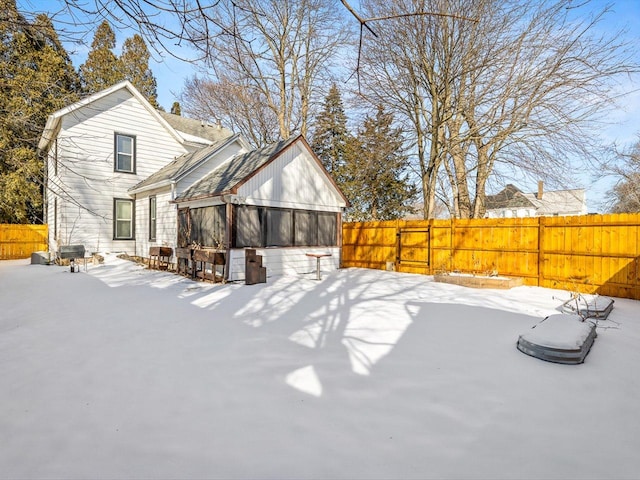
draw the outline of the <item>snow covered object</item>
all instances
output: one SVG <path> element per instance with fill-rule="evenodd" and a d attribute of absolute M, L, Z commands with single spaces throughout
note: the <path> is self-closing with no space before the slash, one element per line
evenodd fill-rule
<path fill-rule="evenodd" d="M 596 295 L 591 295 L 580 294 L 574 296 L 562 304 L 562 311 L 566 313 L 578 314 L 583 318 L 588 319 L 590 318 L 606 320 L 609 314 L 613 308 L 614 300 L 608 297 Z"/>
<path fill-rule="evenodd" d="M 551 362 L 566 364 L 576 364 L 583 363 L 596 337 L 596 324 L 584 319 L 579 315 L 555 314 L 547 317 L 528 331 L 520 335 L 517 344 L 519 350 L 528 355 Z"/>

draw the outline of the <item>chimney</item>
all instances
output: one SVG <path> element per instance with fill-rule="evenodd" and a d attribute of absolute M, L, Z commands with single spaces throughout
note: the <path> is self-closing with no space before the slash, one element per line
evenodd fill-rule
<path fill-rule="evenodd" d="M 537 199 L 540 200 L 542 199 L 544 191 L 544 188 L 543 181 L 538 181 L 538 188 Z"/>

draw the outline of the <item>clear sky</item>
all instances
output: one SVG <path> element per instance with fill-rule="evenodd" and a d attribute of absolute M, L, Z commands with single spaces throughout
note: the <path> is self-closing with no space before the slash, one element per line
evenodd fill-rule
<path fill-rule="evenodd" d="M 87 22 L 82 17 L 71 19 L 67 12 L 60 12 L 64 4 L 63 0 L 18 0 L 19 9 L 23 12 L 35 12 L 46 11 L 53 15 L 58 29 L 70 32 L 61 36 L 70 54 L 77 69 L 86 59 L 94 33 L 100 19 L 81 25 L 72 24 Z M 621 96 L 618 108 L 615 113 L 605 119 L 611 126 L 602 130 L 601 134 L 606 143 L 615 143 L 619 146 L 626 146 L 637 140 L 640 129 L 640 75 L 624 79 L 619 88 Z M 588 4 L 583 0 L 575 0 L 575 10 L 578 15 L 584 15 L 609 5 L 611 9 L 599 27 L 605 33 L 626 29 L 625 39 L 637 45 L 636 61 L 640 64 L 640 0 L 594 0 Z M 158 101 L 166 110 L 170 109 L 173 102 L 178 100 L 186 78 L 190 77 L 197 71 L 194 65 L 177 59 L 166 53 L 152 51 L 150 66 L 157 80 L 158 94 Z M 592 172 L 583 172 L 578 174 L 579 178 L 577 185 L 588 189 L 589 211 L 598 211 L 605 192 L 610 189 L 613 181 L 611 178 L 600 178 Z M 117 41 L 116 52 L 118 54 L 125 39 L 133 35 L 134 31 L 116 30 Z M 176 47 L 174 51 L 185 57 L 189 57 L 190 51 Z M 523 185 L 522 189 L 535 191 L 536 185 Z M 357 9 L 359 0 L 351 0 L 350 4 Z M 338 9 L 342 7 L 338 2 Z"/>

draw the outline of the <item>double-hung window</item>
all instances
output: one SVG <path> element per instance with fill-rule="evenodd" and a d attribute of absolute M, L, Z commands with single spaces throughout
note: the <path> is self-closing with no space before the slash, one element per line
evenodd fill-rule
<path fill-rule="evenodd" d="M 135 173 L 136 147 L 136 137 L 134 136 L 115 133 L 114 146 L 114 150 L 115 162 L 114 169 L 116 172 Z"/>
<path fill-rule="evenodd" d="M 114 199 L 114 240 L 129 240 L 134 238 L 134 205 L 133 200 L 125 199 Z"/>
<path fill-rule="evenodd" d="M 157 207 L 156 196 L 149 196 L 149 241 L 155 241 L 156 239 L 157 215 L 156 217 Z"/>

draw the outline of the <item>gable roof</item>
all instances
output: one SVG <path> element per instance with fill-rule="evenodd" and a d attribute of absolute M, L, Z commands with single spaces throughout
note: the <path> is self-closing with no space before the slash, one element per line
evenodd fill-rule
<path fill-rule="evenodd" d="M 586 193 L 584 189 L 574 189 L 570 190 L 546 191 L 542 194 L 542 198 L 538 198 L 537 194 L 533 193 L 525 193 L 524 195 L 530 202 L 536 206 L 536 213 L 539 215 L 550 215 L 566 213 L 586 213 Z"/>
<path fill-rule="evenodd" d="M 485 198 L 485 208 L 488 210 L 499 209 L 522 208 L 535 208 L 535 205 L 527 198 L 524 193 L 512 184 L 507 184 L 504 189 L 497 194 L 493 195 L 487 195 Z"/>
<path fill-rule="evenodd" d="M 508 184 L 502 191 L 495 195 L 488 195 L 485 199 L 485 204 L 486 210 L 512 209 L 525 208 L 532 208 L 536 210 L 536 215 L 542 216 L 547 215 L 574 213 L 586 213 L 586 195 L 584 189 L 580 189 L 549 191 L 545 191 L 539 199 L 537 193 L 524 193 L 512 184 Z"/>
<path fill-rule="evenodd" d="M 165 119 L 172 127 L 183 135 L 188 141 L 190 136 L 196 139 L 205 139 L 211 142 L 216 142 L 233 135 L 232 131 L 220 125 L 214 125 L 201 121 L 161 111 L 158 111 L 161 117 Z"/>
<path fill-rule="evenodd" d="M 177 197 L 175 201 L 183 201 L 218 196 L 231 193 L 235 193 L 240 186 L 245 183 L 260 170 L 273 161 L 283 152 L 299 141 L 317 163 L 318 163 L 336 191 L 348 206 L 348 201 L 312 151 L 301 135 L 242 154 L 237 155 L 194 184 Z"/>
<path fill-rule="evenodd" d="M 188 122 L 180 122 L 168 117 L 177 117 L 168 113 L 164 116 L 149 103 L 146 99 L 129 81 L 125 80 L 101 91 L 88 96 L 49 115 L 44 129 L 38 144 L 38 151 L 47 153 L 51 143 L 58 133 L 63 117 L 114 93 L 120 90 L 125 89 L 142 104 L 142 105 L 173 138 L 181 144 L 192 143 L 203 145 L 213 143 L 209 135 L 215 136 L 214 130 L 219 130 L 223 136 L 217 140 L 233 134 L 226 128 L 210 127 L 198 130 L 193 127 L 188 127 Z M 178 125 L 184 125 L 186 132 L 174 127 L 171 123 Z M 201 137 L 192 132 L 207 133 L 207 137 Z M 199 121 L 192 121 L 199 124 Z"/>
<path fill-rule="evenodd" d="M 159 170 L 129 189 L 128 192 L 132 194 L 138 193 L 150 189 L 169 185 L 174 182 L 178 181 L 209 159 L 213 155 L 237 140 L 242 146 L 246 148 L 246 141 L 238 134 L 223 139 L 211 145 L 180 156 Z"/>

